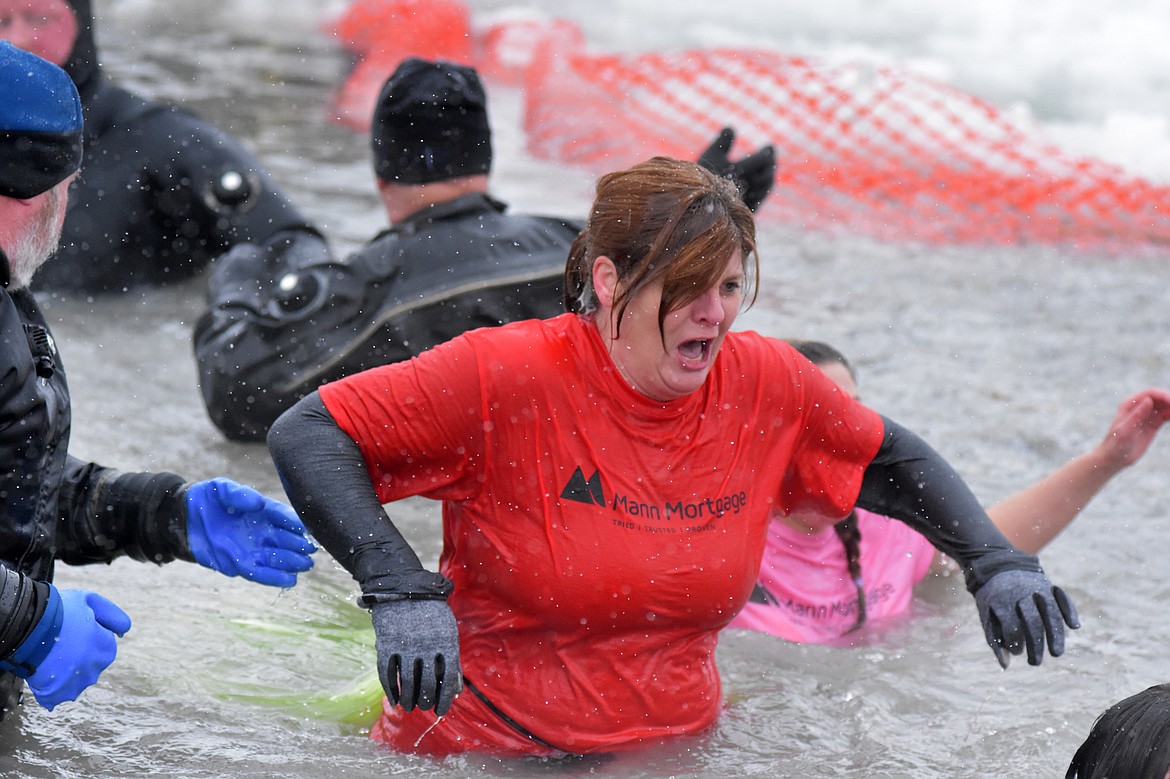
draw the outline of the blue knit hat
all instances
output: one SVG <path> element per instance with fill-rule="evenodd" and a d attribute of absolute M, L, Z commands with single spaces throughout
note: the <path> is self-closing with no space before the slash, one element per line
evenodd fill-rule
<path fill-rule="evenodd" d="M 45 192 L 78 170 L 82 157 L 82 107 L 75 84 L 62 68 L 0 40 L 0 195 L 12 198 L 27 199 Z"/>

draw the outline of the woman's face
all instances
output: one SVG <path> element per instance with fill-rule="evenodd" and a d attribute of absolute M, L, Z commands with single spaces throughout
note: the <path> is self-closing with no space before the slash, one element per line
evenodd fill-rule
<path fill-rule="evenodd" d="M 65 0 L 0 0 L 0 40 L 9 41 L 15 46 L 38 56 L 59 66 L 64 65 L 74 45 L 78 32 L 77 19 Z"/>
<path fill-rule="evenodd" d="M 680 398 L 697 390 L 706 379 L 725 337 L 741 308 L 745 278 L 741 253 L 737 249 L 718 282 L 689 304 L 668 314 L 660 333 L 658 320 L 663 286 L 660 281 L 647 286 L 631 299 L 620 328 L 620 338 L 613 339 L 612 304 L 617 285 L 612 262 L 603 256 L 595 262 L 595 287 L 599 292 L 600 309 L 597 320 L 614 362 L 622 376 L 636 389 L 651 398 L 664 401 Z M 605 266 L 602 280 L 597 277 L 599 263 Z"/>

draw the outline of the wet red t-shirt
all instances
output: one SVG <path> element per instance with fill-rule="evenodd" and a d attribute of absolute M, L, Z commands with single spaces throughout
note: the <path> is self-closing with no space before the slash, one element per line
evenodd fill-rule
<path fill-rule="evenodd" d="M 879 416 L 850 399 L 789 346 L 753 333 L 730 333 L 703 388 L 670 403 L 650 400 L 621 380 L 592 321 L 573 315 L 469 332 L 410 361 L 374 369 L 321 388 L 321 397 L 338 424 L 358 442 L 382 502 L 417 494 L 443 501 L 444 545 L 439 569 L 455 583 L 449 602 L 458 620 L 463 674 L 497 711 L 466 689 L 437 724 L 433 713 L 387 707 L 372 735 L 405 751 L 435 754 L 480 750 L 504 753 L 542 753 L 548 748 L 522 734 L 521 729 L 560 750 L 577 754 L 620 749 L 666 736 L 701 731 L 718 719 L 721 692 L 715 658 L 718 631 L 735 616 L 753 589 L 771 512 L 800 509 L 840 517 L 853 507 L 864 470 L 878 449 L 883 430 Z"/>

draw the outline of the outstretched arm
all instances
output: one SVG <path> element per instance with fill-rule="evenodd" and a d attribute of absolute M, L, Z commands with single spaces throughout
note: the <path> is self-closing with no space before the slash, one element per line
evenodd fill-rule
<path fill-rule="evenodd" d="M 1073 459 L 1040 481 L 994 505 L 987 511 L 994 523 L 1015 546 L 1030 553 L 1039 551 L 1067 526 L 1117 473 L 1138 461 L 1146 452 L 1164 423 L 1170 420 L 1170 392 L 1152 387 L 1123 400 L 1105 437 L 1091 450 Z"/>
<path fill-rule="evenodd" d="M 163 564 L 177 559 L 194 562 L 229 576 L 239 576 L 265 585 L 294 587 L 297 574 L 311 568 L 315 547 L 305 536 L 305 527 L 288 506 L 263 496 L 255 490 L 222 477 L 190 484 L 174 473 L 124 473 L 69 456 L 62 486 L 61 514 L 57 528 L 57 559 L 70 564 L 104 563 L 125 555 L 137 560 Z"/>
<path fill-rule="evenodd" d="M 1006 667 L 1011 654 L 1021 654 L 1026 647 L 1030 665 L 1040 665 L 1044 655 L 1046 642 L 1053 657 L 1064 651 L 1064 626 L 1080 627 L 1075 610 L 1064 592 L 1049 581 L 1036 557 L 1013 547 L 992 522 L 964 482 L 945 460 L 919 437 L 884 417 L 885 434 L 881 448 L 865 472 L 857 506 L 902 520 L 925 536 L 937 548 L 960 563 L 963 569 L 968 590 L 974 594 L 987 641 L 1002 666 Z"/>

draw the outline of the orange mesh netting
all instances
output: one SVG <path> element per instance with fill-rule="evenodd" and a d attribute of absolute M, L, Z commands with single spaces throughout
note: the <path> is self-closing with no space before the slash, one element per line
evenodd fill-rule
<path fill-rule="evenodd" d="M 536 156 L 605 172 L 657 154 L 694 159 L 726 124 L 739 134 L 734 155 L 775 143 L 779 165 L 775 187 L 759 216 L 808 229 L 859 233 L 885 240 L 936 243 L 1038 243 L 1104 251 L 1161 251 L 1170 247 L 1170 191 L 1097 159 L 1072 156 L 1012 123 L 1002 112 L 981 100 L 912 73 L 860 64 L 830 64 L 767 50 L 715 49 L 629 55 L 587 53 L 577 26 L 561 20 L 501 22 L 475 34 L 471 51 L 447 23 L 442 39 L 459 45 L 429 55 L 475 64 L 489 80 L 524 84 L 528 149 Z M 385 79 L 399 58 L 384 41 L 379 48 Z M 382 5 L 414 5 L 404 0 L 381 0 Z"/>
<path fill-rule="evenodd" d="M 374 104 L 384 82 L 401 60 L 409 56 L 469 63 L 473 60 L 474 48 L 469 14 L 465 6 L 453 0 L 354 0 L 338 18 L 325 28 L 325 32 L 336 38 L 355 59 L 354 69 L 334 95 L 330 109 L 333 120 L 358 131 L 368 130 Z"/>

